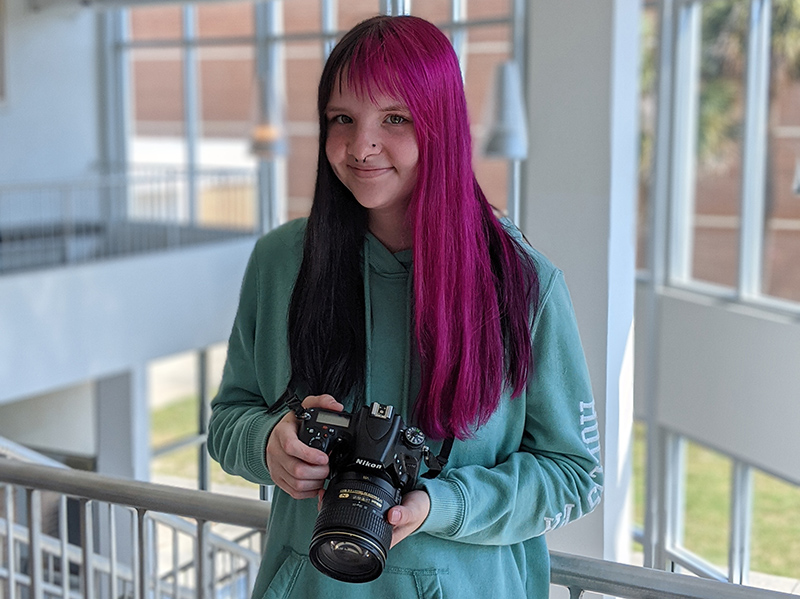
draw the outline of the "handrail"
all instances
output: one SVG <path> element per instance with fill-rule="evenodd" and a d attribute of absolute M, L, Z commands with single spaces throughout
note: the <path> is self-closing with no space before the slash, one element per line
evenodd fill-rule
<path fill-rule="evenodd" d="M 572 598 L 580 597 L 583 591 L 601 593 L 627 599 L 788 599 L 797 596 L 790 594 L 712 580 L 580 556 L 551 551 L 551 583 L 569 588 Z"/>
<path fill-rule="evenodd" d="M 37 463 L 63 469 L 68 467 L 57 461 L 42 454 L 17 443 L 7 438 L 0 436 L 0 457 L 15 458 L 22 461 Z"/>
<path fill-rule="evenodd" d="M 96 474 L 17 462 L 6 458 L 0 458 L 0 483 L 56 492 L 93 501 L 107 502 L 131 507 L 140 512 L 149 511 L 172 514 L 196 519 L 200 522 L 224 522 L 250 528 L 264 530 L 269 519 L 270 507 L 267 502 L 220 495 L 203 491 L 193 491 L 159 484 L 130 481 Z M 569 588 L 571 599 L 578 599 L 587 591 L 629 599 L 791 599 L 794 595 L 595 559 L 551 551 L 551 583 Z M 208 596 L 204 584 L 198 583 L 198 597 Z M 139 582 L 137 597 L 145 597 L 145 583 Z M 198 580 L 203 580 L 204 573 L 198 571 Z"/>
<path fill-rule="evenodd" d="M 270 505 L 265 502 L 185 489 L 154 483 L 145 483 L 74 470 L 64 470 L 20 462 L 0 457 L 0 481 L 16 485 L 61 493 L 66 495 L 122 505 L 145 510 L 179 515 L 205 521 L 221 522 L 251 528 L 264 529 L 269 519 Z"/>

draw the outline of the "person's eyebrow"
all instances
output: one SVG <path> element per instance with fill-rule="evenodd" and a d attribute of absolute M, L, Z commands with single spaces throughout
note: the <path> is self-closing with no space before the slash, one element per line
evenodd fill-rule
<path fill-rule="evenodd" d="M 384 107 L 380 107 L 379 110 L 383 112 L 410 112 L 407 106 L 403 104 L 394 104 Z"/>

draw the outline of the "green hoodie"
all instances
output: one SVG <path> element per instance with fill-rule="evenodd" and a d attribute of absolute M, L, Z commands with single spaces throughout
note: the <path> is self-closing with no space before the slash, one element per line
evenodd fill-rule
<path fill-rule="evenodd" d="M 524 394 L 514 399 L 504 398 L 490 420 L 467 441 L 456 441 L 444 472 L 436 480 L 421 479 L 418 486 L 428 491 L 432 510 L 420 529 L 390 550 L 383 574 L 373 582 L 357 584 L 338 582 L 318 572 L 308 561 L 308 547 L 317 511 L 317 499 L 295 500 L 276 487 L 266 548 L 252 598 L 396 598 L 547 597 L 549 593 L 549 559 L 543 534 L 591 511 L 600 501 L 603 479 L 599 459 L 600 446 L 594 402 L 571 301 L 561 272 L 539 253 L 530 248 L 540 281 L 539 308 L 532 327 L 534 367 Z M 305 219 L 285 224 L 258 240 L 246 270 L 219 393 L 213 403 L 208 442 L 209 452 L 226 471 L 260 484 L 272 484 L 265 460 L 267 437 L 287 409 L 267 415 L 267 409 L 284 391 L 291 375 L 287 344 L 287 314 L 291 291 L 300 265 Z M 419 370 L 412 342 L 411 251 L 393 254 L 369 233 L 364 244 L 369 359 L 366 403 L 394 404 L 408 423 L 412 400 L 419 388 Z M 351 397 L 343 402 L 349 411 L 356 407 Z M 510 223 L 505 226 L 516 237 L 519 233 Z"/>

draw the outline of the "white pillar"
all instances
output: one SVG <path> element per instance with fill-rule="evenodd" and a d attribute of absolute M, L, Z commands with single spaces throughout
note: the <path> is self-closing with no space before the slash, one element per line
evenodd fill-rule
<path fill-rule="evenodd" d="M 95 383 L 97 442 L 97 469 L 98 473 L 140 480 L 149 480 L 150 445 L 149 440 L 149 408 L 147 400 L 146 367 L 140 366 L 131 370 L 99 380 Z"/>
<path fill-rule="evenodd" d="M 555 2 L 541 0 L 529 3 L 527 35 L 528 100 L 531 150 L 524 176 L 521 223 L 528 240 L 564 271 L 574 303 L 594 389 L 602 435 L 606 485 L 603 504 L 590 516 L 548 536 L 550 548 L 613 560 L 626 560 L 630 547 L 629 498 L 633 376 L 632 365 L 638 114 L 638 64 L 641 5 L 638 0 L 595 2 L 584 0 L 562 0 Z"/>

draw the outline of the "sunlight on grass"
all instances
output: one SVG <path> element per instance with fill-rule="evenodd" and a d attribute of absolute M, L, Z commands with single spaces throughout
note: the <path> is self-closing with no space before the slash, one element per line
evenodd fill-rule
<path fill-rule="evenodd" d="M 754 488 L 751 557 L 751 570 L 760 572 L 796 578 L 800 577 L 800 488 L 777 479 L 759 471 L 754 471 Z"/>
<path fill-rule="evenodd" d="M 197 434 L 199 427 L 199 402 L 197 396 L 189 396 L 153 409 L 151 413 L 151 443 L 154 448 Z M 199 450 L 197 446 L 183 448 L 161 456 L 153 460 L 151 466 L 154 477 L 181 487 L 198 488 L 198 470 Z M 258 496 L 257 485 L 236 476 L 232 476 L 222 471 L 218 464 L 212 460 L 210 469 L 211 489 L 222 492 L 229 487 L 251 490 L 242 496 L 253 496 L 252 489 L 256 489 L 254 496 Z"/>
<path fill-rule="evenodd" d="M 684 546 L 727 572 L 732 464 L 730 459 L 694 443 L 687 442 L 686 455 L 686 489 Z M 800 575 L 800 488 L 753 469 L 753 510 L 751 552 L 751 571 L 797 579 Z M 634 524 L 643 527 L 646 489 L 646 427 L 641 421 L 634 424 L 633 466 Z M 634 544 L 634 551 L 641 551 L 641 546 Z"/>
<path fill-rule="evenodd" d="M 171 442 L 196 434 L 199 429 L 199 404 L 197 396 L 187 396 L 160 406 L 151 411 L 151 447 L 157 448 Z"/>

